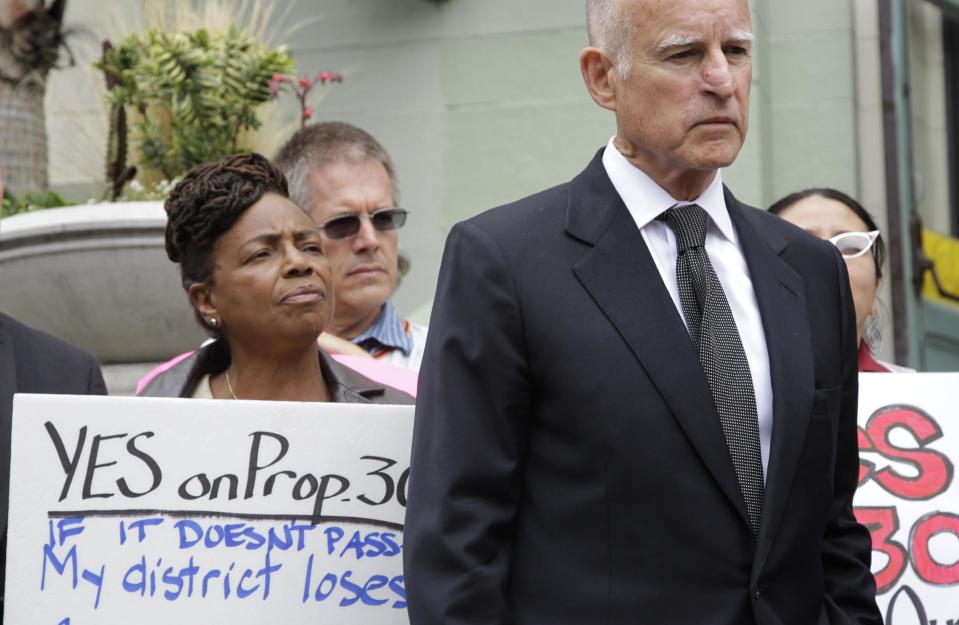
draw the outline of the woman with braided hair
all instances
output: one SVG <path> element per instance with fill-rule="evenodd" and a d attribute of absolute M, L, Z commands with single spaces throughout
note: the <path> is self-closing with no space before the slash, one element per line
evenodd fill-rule
<path fill-rule="evenodd" d="M 289 199 L 286 178 L 264 156 L 255 153 L 234 155 L 195 167 L 177 184 L 164 205 L 167 213 L 166 250 L 170 259 L 180 265 L 182 282 L 200 323 L 214 339 L 152 380 L 138 394 L 148 396 L 369 403 L 413 403 L 409 396 L 373 381 L 331 360 L 317 345 L 317 338 L 331 319 L 334 304 L 329 265 L 322 248 L 319 230 L 309 216 Z"/>

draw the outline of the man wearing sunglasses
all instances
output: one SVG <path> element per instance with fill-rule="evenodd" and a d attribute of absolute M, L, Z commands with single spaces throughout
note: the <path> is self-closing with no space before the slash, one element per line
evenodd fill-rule
<path fill-rule="evenodd" d="M 415 370 L 419 368 L 427 328 L 399 318 L 391 297 L 397 285 L 399 272 L 398 231 L 406 222 L 407 211 L 396 206 L 398 195 L 395 168 L 387 152 L 371 135 L 352 125 L 340 122 L 326 122 L 306 127 L 294 134 L 280 150 L 275 160 L 288 179 L 291 199 L 308 212 L 323 232 L 324 250 L 330 261 L 336 300 L 333 319 L 321 340 L 328 351 L 350 353 L 336 337 L 348 341 L 376 358 Z"/>

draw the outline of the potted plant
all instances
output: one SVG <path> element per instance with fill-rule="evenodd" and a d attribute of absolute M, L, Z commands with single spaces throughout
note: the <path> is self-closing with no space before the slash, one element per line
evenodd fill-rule
<path fill-rule="evenodd" d="M 163 240 L 166 219 L 161 202 L 176 180 L 195 164 L 254 147 L 254 133 L 260 125 L 260 107 L 275 96 L 279 85 L 292 82 L 293 61 L 284 46 L 270 47 L 258 42 L 246 31 L 232 25 L 217 31 L 205 28 L 171 32 L 158 27 L 124 38 L 115 45 L 105 43 L 98 65 L 106 77 L 109 118 L 105 202 L 32 212 L 0 220 L 0 310 L 89 349 L 104 363 L 153 362 L 195 347 L 202 338 L 183 294 L 176 268 L 165 256 Z"/>
<path fill-rule="evenodd" d="M 247 32 L 232 26 L 224 32 L 214 35 L 204 28 L 193 32 L 164 33 L 156 30 L 126 38 L 115 47 L 105 41 L 103 58 L 98 64 L 106 76 L 111 113 L 107 169 L 108 184 L 112 199 L 119 197 L 125 184 L 136 175 L 145 186 L 175 179 L 197 164 L 249 149 L 244 142 L 246 135 L 260 126 L 256 108 L 272 98 L 271 80 L 293 70 L 293 61 L 283 46 L 275 50 L 255 43 Z M 140 167 L 127 165 L 128 143 L 132 133 Z"/>

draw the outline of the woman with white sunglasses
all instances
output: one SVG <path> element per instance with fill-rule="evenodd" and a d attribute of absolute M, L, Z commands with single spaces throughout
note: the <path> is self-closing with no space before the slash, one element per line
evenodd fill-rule
<path fill-rule="evenodd" d="M 871 353 L 879 349 L 881 337 L 876 316 L 877 298 L 886 252 L 884 241 L 874 220 L 856 200 L 838 190 L 827 188 L 811 188 L 788 195 L 772 205 L 769 211 L 798 226 L 817 237 L 828 240 L 837 247 L 846 261 L 856 313 L 857 335 L 859 342 L 859 370 L 874 372 L 909 371 L 902 367 L 877 360 Z"/>

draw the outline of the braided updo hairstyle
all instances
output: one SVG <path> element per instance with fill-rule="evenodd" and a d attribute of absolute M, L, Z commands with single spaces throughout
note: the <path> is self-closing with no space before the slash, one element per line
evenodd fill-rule
<path fill-rule="evenodd" d="M 257 153 L 232 155 L 196 166 L 175 186 L 164 204 L 168 219 L 165 234 L 165 246 L 168 257 L 174 262 L 179 263 L 183 288 L 187 290 L 194 284 L 210 281 L 212 273 L 212 254 L 216 240 L 231 228 L 245 211 L 270 191 L 287 198 L 289 194 L 286 178 L 268 159 Z M 197 313 L 201 325 L 208 327 L 207 322 Z"/>

